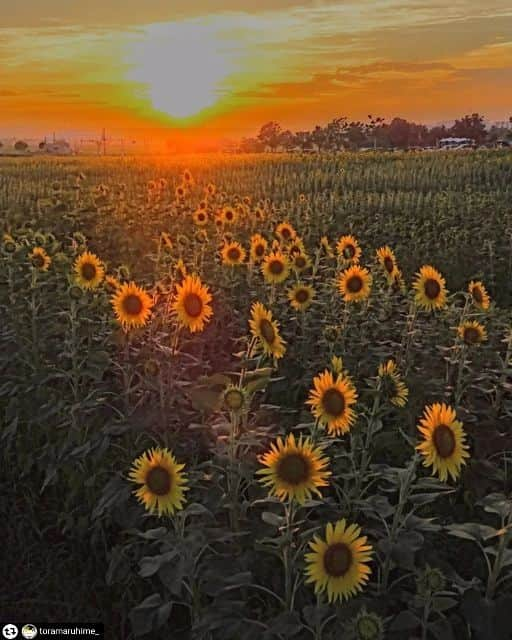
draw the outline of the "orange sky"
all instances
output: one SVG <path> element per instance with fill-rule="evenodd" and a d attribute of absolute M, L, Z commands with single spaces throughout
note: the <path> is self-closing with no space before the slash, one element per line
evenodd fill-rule
<path fill-rule="evenodd" d="M 173 136 L 177 134 L 212 139 L 254 134 L 262 123 L 273 118 L 295 131 L 342 115 L 363 119 L 370 112 L 389 118 L 395 115 L 430 123 L 478 111 L 491 120 L 506 120 L 512 113 L 512 6 L 509 0 L 453 0 L 448 4 L 439 0 L 350 0 L 342 2 L 315 0 L 144 0 L 88 0 L 82 3 L 65 0 L 2 1 L 0 29 L 0 136 L 42 136 L 55 130 L 60 135 L 97 135 L 102 126 L 113 136 Z"/>

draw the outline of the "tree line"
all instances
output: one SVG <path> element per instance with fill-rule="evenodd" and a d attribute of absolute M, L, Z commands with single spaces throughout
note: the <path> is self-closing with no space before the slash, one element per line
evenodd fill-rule
<path fill-rule="evenodd" d="M 450 137 L 471 138 L 477 145 L 490 144 L 502 139 L 512 141 L 512 115 L 504 126 L 496 126 L 486 127 L 484 117 L 476 112 L 455 120 L 454 125 L 448 128 L 444 125 L 429 127 L 396 116 L 388 124 L 384 118 L 371 115 L 364 121 L 351 121 L 345 116 L 337 117 L 324 126 L 316 125 L 313 130 L 293 132 L 282 128 L 278 122 L 270 121 L 262 126 L 257 136 L 253 138 L 243 138 L 239 146 L 241 152 L 261 152 L 267 150 L 291 150 L 297 148 L 305 150 L 332 151 L 345 149 L 354 150 L 365 148 L 395 148 L 404 149 L 418 147 L 435 147 L 440 139 Z"/>

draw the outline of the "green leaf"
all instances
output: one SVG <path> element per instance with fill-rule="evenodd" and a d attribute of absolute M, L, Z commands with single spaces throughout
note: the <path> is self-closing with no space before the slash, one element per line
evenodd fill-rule
<path fill-rule="evenodd" d="M 278 528 L 282 526 L 285 522 L 285 518 L 276 514 L 272 512 L 266 511 L 262 513 L 262 520 L 269 525 L 274 526 Z"/>

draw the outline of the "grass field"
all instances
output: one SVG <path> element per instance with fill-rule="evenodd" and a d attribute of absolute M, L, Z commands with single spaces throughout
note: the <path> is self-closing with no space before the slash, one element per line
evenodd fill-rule
<path fill-rule="evenodd" d="M 108 639 L 232 640 L 275 639 L 508 639 L 512 622 L 512 153 L 505 151 L 424 154 L 345 154 L 334 156 L 212 156 L 146 160 L 105 158 L 56 160 L 8 159 L 0 160 L 0 217 L 2 224 L 0 307 L 1 510 L 5 523 L 4 585 L 0 591 L 1 614 L 18 621 L 103 621 Z"/>

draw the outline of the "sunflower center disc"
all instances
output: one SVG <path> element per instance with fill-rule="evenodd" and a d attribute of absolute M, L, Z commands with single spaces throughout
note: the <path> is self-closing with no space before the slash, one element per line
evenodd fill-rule
<path fill-rule="evenodd" d="M 307 460 L 302 456 L 298 454 L 290 454 L 285 457 L 278 463 L 277 472 L 277 476 L 282 480 L 292 485 L 297 485 L 307 480 L 309 475 L 309 466 Z"/>
<path fill-rule="evenodd" d="M 436 427 L 433 436 L 433 441 L 438 455 L 442 458 L 448 458 L 453 454 L 456 444 L 455 437 L 452 430 L 447 425 L 440 425 Z"/>
<path fill-rule="evenodd" d="M 126 313 L 130 315 L 136 315 L 140 314 L 143 308 L 142 302 L 138 296 L 134 294 L 130 294 L 124 299 L 123 303 L 123 307 Z"/>
<path fill-rule="evenodd" d="M 291 235 L 291 233 L 289 229 L 288 228 L 284 228 L 283 230 L 282 228 L 281 234 L 284 239 L 290 239 Z"/>
<path fill-rule="evenodd" d="M 282 262 L 277 260 L 270 262 L 269 268 L 271 273 L 275 275 L 279 275 L 283 272 L 284 266 Z"/>
<path fill-rule="evenodd" d="M 480 340 L 480 334 L 478 330 L 476 328 L 472 327 L 467 327 L 464 331 L 464 342 L 465 342 L 469 344 L 475 344 L 479 342 Z"/>
<path fill-rule="evenodd" d="M 273 327 L 270 321 L 264 318 L 260 322 L 260 331 L 265 341 L 270 344 L 274 343 L 275 337 L 275 332 Z"/>
<path fill-rule="evenodd" d="M 392 259 L 388 256 L 387 255 L 384 259 L 384 266 L 387 272 L 390 274 L 393 272 L 394 268 L 394 264 Z"/>
<path fill-rule="evenodd" d="M 233 261 L 237 261 L 240 257 L 240 255 L 239 250 L 235 248 L 232 248 L 228 250 L 228 258 Z"/>
<path fill-rule="evenodd" d="M 295 297 L 297 302 L 301 304 L 307 302 L 309 298 L 309 294 L 307 290 L 305 289 L 301 289 L 296 292 Z"/>
<path fill-rule="evenodd" d="M 97 270 L 96 272 L 96 268 L 93 264 L 89 263 L 87 263 L 83 265 L 81 271 L 83 279 L 89 281 L 93 280 L 96 276 Z"/>
<path fill-rule="evenodd" d="M 325 570 L 329 576 L 340 577 L 346 574 L 350 568 L 352 563 L 352 553 L 349 547 L 344 543 L 336 543 L 329 546 L 324 555 L 323 561 Z"/>
<path fill-rule="evenodd" d="M 151 469 L 146 476 L 146 484 L 152 493 L 161 496 L 168 494 L 171 488 L 171 477 L 168 470 L 158 466 Z"/>
<path fill-rule="evenodd" d="M 264 253 L 264 249 L 263 245 L 257 245 L 255 249 L 255 254 L 258 256 L 262 256 Z"/>
<path fill-rule="evenodd" d="M 203 304 L 201 299 L 198 295 L 194 293 L 189 293 L 186 297 L 184 301 L 184 307 L 187 314 L 192 317 L 199 317 L 201 314 L 203 308 Z"/>
<path fill-rule="evenodd" d="M 350 259 L 354 257 L 356 250 L 355 252 L 355 247 L 352 245 L 347 245 L 343 250 L 343 254 L 346 259 Z"/>
<path fill-rule="evenodd" d="M 295 264 L 297 268 L 304 268 L 306 265 L 306 261 L 304 257 L 302 256 L 297 256 L 295 259 Z"/>
<path fill-rule="evenodd" d="M 428 298 L 432 300 L 436 299 L 439 295 L 441 291 L 440 284 L 436 280 L 432 279 L 427 279 L 424 286 L 425 293 Z"/>
<path fill-rule="evenodd" d="M 352 293 L 356 293 L 360 292 L 363 287 L 363 282 L 360 276 L 352 276 L 347 282 L 347 289 Z"/>
<path fill-rule="evenodd" d="M 476 302 L 480 304 L 483 302 L 483 298 L 482 293 L 479 287 L 475 287 L 472 292 L 473 297 Z"/>
<path fill-rule="evenodd" d="M 42 268 L 44 265 L 44 260 L 42 256 L 40 255 L 35 255 L 34 257 L 33 255 L 32 262 L 33 266 L 37 268 Z"/>
<path fill-rule="evenodd" d="M 328 389 L 323 396 L 322 401 L 323 406 L 326 412 L 327 413 L 332 416 L 338 416 L 342 415 L 345 409 L 345 399 L 343 395 L 336 389 Z"/>

